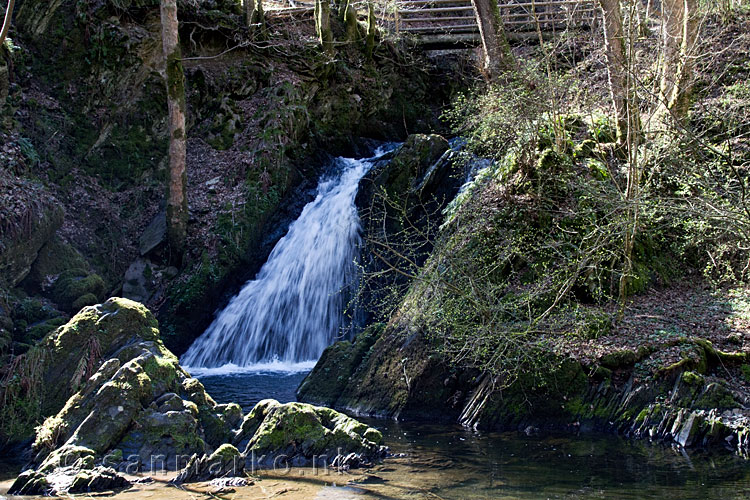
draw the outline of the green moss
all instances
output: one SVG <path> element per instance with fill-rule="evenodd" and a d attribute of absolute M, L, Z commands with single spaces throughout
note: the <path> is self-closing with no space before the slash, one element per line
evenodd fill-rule
<path fill-rule="evenodd" d="M 540 171 L 540 175 L 563 171 L 570 166 L 570 158 L 567 156 L 559 153 L 552 149 L 546 149 L 540 154 L 535 167 Z"/>
<path fill-rule="evenodd" d="M 597 142 L 591 139 L 586 139 L 576 145 L 574 152 L 574 157 L 577 159 L 582 159 L 591 158 L 591 157 L 597 149 L 598 145 Z"/>
<path fill-rule="evenodd" d="M 242 458 L 241 457 L 239 450 L 235 447 L 230 444 L 223 444 L 212 453 L 209 458 L 209 461 L 213 462 L 214 461 L 229 462 L 235 460 Z"/>
<path fill-rule="evenodd" d="M 635 364 L 639 359 L 637 353 L 629 350 L 620 350 L 602 356 L 599 361 L 602 366 L 612 369 L 624 368 Z"/>
<path fill-rule="evenodd" d="M 297 391 L 298 398 L 318 404 L 329 406 L 335 405 L 350 380 L 352 373 L 361 366 L 365 364 L 372 347 L 385 330 L 385 324 L 379 323 L 370 326 L 358 335 L 353 343 L 348 341 L 338 342 L 330 346 L 325 350 L 316 366 L 300 385 Z"/>
<path fill-rule="evenodd" d="M 689 385 L 698 386 L 703 386 L 704 377 L 694 372 L 690 371 L 685 371 L 687 372 L 683 372 L 681 377 L 683 382 Z"/>
<path fill-rule="evenodd" d="M 96 274 L 88 274 L 85 270 L 79 269 L 64 271 L 57 279 L 52 289 L 51 295 L 54 301 L 66 310 L 71 311 L 74 309 L 73 304 L 79 299 L 81 299 L 80 304 L 86 302 L 82 297 L 89 299 L 93 296 L 95 304 L 102 297 L 106 288 L 104 280 Z"/>
<path fill-rule="evenodd" d="M 99 300 L 95 294 L 91 293 L 87 293 L 77 298 L 72 304 L 72 311 L 78 311 L 84 307 L 93 305 L 98 304 Z"/>
<path fill-rule="evenodd" d="M 39 340 L 67 322 L 67 319 L 63 317 L 58 317 L 51 319 L 30 327 L 26 333 L 25 338 L 31 343 Z"/>
<path fill-rule="evenodd" d="M 696 400 L 693 406 L 694 408 L 705 409 L 716 409 L 720 410 L 736 408 L 741 406 L 735 399 L 732 393 L 724 385 L 717 383 L 711 383 L 706 388 L 702 395 Z"/>

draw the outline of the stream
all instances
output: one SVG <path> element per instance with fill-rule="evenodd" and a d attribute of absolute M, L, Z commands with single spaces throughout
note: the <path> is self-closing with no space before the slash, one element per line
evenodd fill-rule
<path fill-rule="evenodd" d="M 479 432 L 455 426 L 359 418 L 364 422 L 379 429 L 393 454 L 403 456 L 390 458 L 368 470 L 362 477 L 353 476 L 345 487 L 324 486 L 317 498 L 497 499 L 582 498 L 725 499 L 750 497 L 750 463 L 729 453 L 688 452 L 664 445 L 630 441 L 620 437 L 603 434 L 560 434 L 528 437 L 520 433 L 499 433 Z M 266 372 L 203 376 L 201 380 L 217 402 L 240 402 L 246 412 L 260 399 L 273 398 L 283 402 L 295 401 L 294 393 L 306 372 Z"/>

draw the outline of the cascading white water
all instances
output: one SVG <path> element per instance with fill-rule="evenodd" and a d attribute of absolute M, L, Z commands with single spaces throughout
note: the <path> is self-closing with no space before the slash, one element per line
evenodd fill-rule
<path fill-rule="evenodd" d="M 346 285 L 352 283 L 356 270 L 355 260 L 361 239 L 359 217 L 354 202 L 359 182 L 371 166 L 371 161 L 337 158 L 336 164 L 338 175 L 320 181 L 316 198 L 305 206 L 299 218 L 290 225 L 288 232 L 276 245 L 255 279 L 248 282 L 181 358 L 182 365 L 198 373 L 225 366 L 228 371 L 245 368 L 299 365 L 311 365 L 336 338 L 343 326 L 346 295 L 340 292 Z"/>

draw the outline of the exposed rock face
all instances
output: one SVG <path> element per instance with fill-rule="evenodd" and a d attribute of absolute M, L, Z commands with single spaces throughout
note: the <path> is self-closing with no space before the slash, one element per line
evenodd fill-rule
<path fill-rule="evenodd" d="M 281 458 L 299 465 L 320 457 L 329 466 L 341 453 L 349 457 L 349 465 L 375 460 L 384 454 L 380 432 L 330 409 L 292 403 L 283 405 L 271 400 L 262 401 L 245 418 L 237 404 L 218 405 L 206 392 L 202 384 L 181 368 L 176 357 L 166 349 L 159 338 L 156 320 L 144 306 L 128 299 L 112 298 L 103 304 L 85 308 L 67 324 L 47 336 L 35 350 L 35 357 L 41 358 L 45 384 L 50 384 L 43 403 L 52 415 L 37 430 L 30 469 L 19 476 L 10 490 L 15 493 L 36 494 L 94 491 L 124 487 L 129 483 L 116 471 L 163 470 L 181 470 L 176 482 L 200 481 L 242 474 L 246 464 L 253 468 L 272 466 Z"/>
<path fill-rule="evenodd" d="M 461 185 L 465 166 L 469 157 L 451 149 L 447 140 L 439 135 L 413 134 L 402 145 L 379 160 L 361 181 L 355 201 L 360 213 L 365 240 L 362 254 L 367 260 L 362 263 L 368 275 L 380 277 L 369 281 L 360 293 L 359 303 L 363 306 L 361 312 L 364 320 L 369 320 L 370 314 L 376 312 L 372 304 L 380 304 L 384 291 L 405 288 L 407 280 L 403 274 L 382 272 L 389 269 L 387 262 L 398 262 L 403 255 L 408 255 L 415 269 L 423 264 L 432 248 L 432 244 L 442 217 L 442 211 L 455 196 Z"/>
<path fill-rule="evenodd" d="M 640 379 L 633 368 L 650 353 L 625 351 L 603 357 L 597 370 L 586 369 L 577 361 L 550 356 L 546 374 L 523 374 L 509 387 L 497 391 L 490 379 L 470 370 L 452 370 L 433 355 L 421 333 L 410 333 L 395 323 L 385 328 L 367 330 L 352 342 L 340 342 L 329 347 L 315 368 L 300 386 L 297 398 L 348 410 L 359 414 L 404 419 L 455 422 L 486 429 L 507 430 L 592 430 L 615 431 L 633 437 L 671 442 L 687 447 L 724 447 L 744 456 L 750 455 L 750 411 L 736 398 L 723 380 L 686 370 L 692 365 L 686 364 L 666 370 L 654 379 Z M 728 366 L 743 360 L 716 350 L 706 340 L 686 340 L 686 347 L 696 347 L 702 358 L 693 365 L 696 371 L 708 373 L 721 364 Z M 340 377 L 347 379 L 345 384 L 334 382 Z"/>

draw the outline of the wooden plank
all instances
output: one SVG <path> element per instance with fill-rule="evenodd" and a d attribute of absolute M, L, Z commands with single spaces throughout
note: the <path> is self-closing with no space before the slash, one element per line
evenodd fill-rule
<path fill-rule="evenodd" d="M 455 4 L 471 4 L 471 2 L 466 0 L 407 0 L 409 1 L 397 2 L 395 6 L 400 7 L 406 6 L 407 7 L 425 5 Z"/>
<path fill-rule="evenodd" d="M 516 8 L 521 7 L 525 8 L 530 7 L 543 7 L 554 6 L 573 5 L 592 4 L 595 2 L 592 0 L 559 0 L 551 1 L 547 1 L 531 2 L 517 3 L 513 3 L 501 4 L 497 6 L 501 9 L 506 8 Z"/>
<path fill-rule="evenodd" d="M 457 12 L 470 10 L 474 11 L 473 6 L 470 5 L 465 7 L 449 7 L 443 8 L 423 9 L 419 9 L 399 10 L 399 14 L 403 15 L 406 13 L 429 13 L 452 12 Z"/>
<path fill-rule="evenodd" d="M 467 19 L 474 16 L 473 15 L 449 17 L 412 17 L 416 12 L 409 12 L 409 17 L 402 17 L 402 21 L 406 23 L 423 21 L 425 22 Z M 535 16 L 525 13 L 516 13 L 512 14 L 501 14 L 502 19 L 510 19 L 525 18 L 533 20 Z M 568 15 L 550 15 L 551 13 L 539 13 L 536 15 L 542 19 L 550 18 L 568 20 Z M 576 11 L 576 15 L 594 12 L 596 9 L 585 9 L 587 10 Z M 563 13 L 555 13 L 559 14 Z"/>
<path fill-rule="evenodd" d="M 434 17 L 420 18 L 416 17 L 408 18 L 402 18 L 403 23 L 428 22 L 440 22 L 462 20 L 475 20 L 474 15 L 468 16 L 444 17 Z"/>
<path fill-rule="evenodd" d="M 417 27 L 401 28 L 401 31 L 407 32 L 420 33 L 430 32 L 434 33 L 438 33 L 466 31 L 473 31 L 478 30 L 478 26 L 475 23 L 470 25 L 437 26 L 423 27 Z"/>

